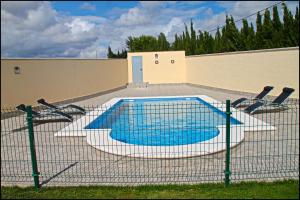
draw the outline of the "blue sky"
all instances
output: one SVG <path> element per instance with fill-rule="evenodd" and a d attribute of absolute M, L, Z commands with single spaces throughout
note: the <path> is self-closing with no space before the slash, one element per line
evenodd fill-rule
<path fill-rule="evenodd" d="M 72 2 L 64 1 L 56 1 L 52 2 L 53 8 L 60 12 L 64 12 L 71 15 L 95 15 L 103 17 L 111 18 L 115 18 L 119 17 L 122 13 L 122 11 L 125 11 L 131 8 L 138 7 L 139 5 L 139 1 L 82 1 Z M 182 10 L 186 10 L 193 9 L 195 6 L 200 5 L 212 8 L 216 13 L 218 13 L 225 10 L 225 7 L 220 6 L 217 2 L 210 1 L 206 2 L 179 2 L 172 4 L 165 4 L 163 8 L 174 8 Z M 200 13 L 197 17 L 198 18 L 204 17 Z"/>
<path fill-rule="evenodd" d="M 67 1 L 55 1 L 57 2 L 52 2 L 53 8 L 59 11 L 67 13 L 71 15 L 95 15 L 105 17 L 112 17 L 116 19 L 117 15 L 112 15 L 112 10 L 116 10 L 120 9 L 120 12 L 122 9 L 127 10 L 134 7 L 138 4 L 138 2 L 130 1 L 96 1 L 92 2 L 80 1 L 73 2 Z"/>
<path fill-rule="evenodd" d="M 156 36 L 162 31 L 170 42 L 173 42 L 175 33 L 181 33 L 184 28 L 184 23 L 190 24 L 190 19 L 193 19 L 196 30 L 210 30 L 216 27 L 224 25 L 226 13 L 232 15 L 236 20 L 272 5 L 280 1 L 164 1 L 103 1 L 99 2 L 89 1 L 53 1 L 49 2 L 45 1 L 32 2 L 28 1 L 16 2 L 11 2 L 1 1 L 1 57 L 96 57 L 106 57 L 108 44 L 115 50 L 121 50 L 126 47 L 125 42 L 128 36 L 151 35 Z M 294 14 L 296 6 L 299 6 L 298 1 L 286 1 L 288 6 Z M 255 24 L 255 16 L 247 20 Z M 239 28 L 241 23 L 236 23 Z"/>

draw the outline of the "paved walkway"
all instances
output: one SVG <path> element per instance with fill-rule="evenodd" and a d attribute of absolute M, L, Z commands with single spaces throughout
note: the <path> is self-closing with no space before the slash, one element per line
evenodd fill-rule
<path fill-rule="evenodd" d="M 151 184 L 178 183 L 222 182 L 224 178 L 225 158 L 224 152 L 198 157 L 179 159 L 153 159 L 133 158 L 114 155 L 99 151 L 87 144 L 85 137 L 53 137 L 54 133 L 69 124 L 64 122 L 37 125 L 34 127 L 36 148 L 41 184 L 46 185 L 82 185 L 97 184 L 128 185 Z M 291 105 L 289 110 L 273 113 L 254 115 L 259 119 L 277 127 L 277 131 L 267 131 L 247 132 L 244 141 L 239 145 L 231 150 L 231 176 L 233 181 L 246 180 L 269 180 L 299 177 L 299 103 Z M 24 127 L 25 117 L 23 115 L 1 120 L 1 185 L 32 185 L 30 152 L 26 127 Z M 227 99 L 234 99 L 250 94 L 242 94 L 222 90 L 184 85 L 153 85 L 147 88 L 128 88 L 75 103 L 91 110 L 96 106 L 104 103 L 114 97 L 161 96 L 190 95 L 206 95 L 223 102 Z"/>

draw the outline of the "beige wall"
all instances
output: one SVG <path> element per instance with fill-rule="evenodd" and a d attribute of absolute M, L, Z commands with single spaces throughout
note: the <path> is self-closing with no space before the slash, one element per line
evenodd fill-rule
<path fill-rule="evenodd" d="M 127 84 L 127 59 L 1 59 L 1 106 L 15 106 L 21 103 L 35 105 L 37 99 L 44 98 L 50 102 L 56 102 L 84 96 L 120 87 Z M 19 66 L 21 70 L 21 74 L 14 74 L 14 66 Z"/>
<path fill-rule="evenodd" d="M 129 53 L 127 58 L 128 62 L 128 82 L 132 84 L 132 56 L 142 56 L 143 62 L 143 81 L 151 84 L 170 83 L 186 83 L 185 77 L 186 79 L 185 68 L 186 70 L 185 63 L 185 51 L 164 51 L 166 52 L 147 52 L 133 53 Z M 158 53 L 158 59 L 155 59 L 155 54 Z M 155 64 L 155 60 L 159 60 L 159 64 Z M 174 64 L 171 64 L 171 60 L 175 60 Z"/>
<path fill-rule="evenodd" d="M 276 96 L 281 92 L 283 87 L 293 87 L 295 90 L 291 97 L 299 98 L 299 47 L 291 48 L 271 50 L 263 50 L 235 53 L 216 54 L 197 56 L 186 56 L 186 79 L 188 83 L 196 84 L 220 88 L 232 90 L 256 93 L 262 90 L 263 87 L 267 85 L 271 85 L 275 87 L 270 94 Z"/>
<path fill-rule="evenodd" d="M 144 82 L 149 82 L 150 84 L 171 83 L 189 83 L 232 90 L 256 93 L 262 90 L 265 85 L 271 85 L 275 87 L 270 94 L 276 96 L 282 91 L 282 88 L 287 86 L 296 89 L 292 96 L 299 99 L 299 48 L 287 48 L 283 49 L 263 50 L 256 51 L 216 54 L 196 56 L 189 56 L 185 57 L 184 51 L 164 52 L 157 52 L 128 53 L 128 59 L 13 59 L 1 59 L 1 107 L 15 106 L 21 103 L 35 105 L 37 99 L 44 98 L 51 102 L 57 102 L 85 96 L 113 89 L 124 86 L 128 83 L 132 82 L 132 65 L 131 60 L 132 56 L 143 55 L 143 70 Z M 14 74 L 14 66 L 19 66 L 21 70 L 21 74 Z M 159 55 L 159 64 L 155 64 L 155 53 Z M 171 64 L 171 59 L 175 59 L 175 63 Z"/>

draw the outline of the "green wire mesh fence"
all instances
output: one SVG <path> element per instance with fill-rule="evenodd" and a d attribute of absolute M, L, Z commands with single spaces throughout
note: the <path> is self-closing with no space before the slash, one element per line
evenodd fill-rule
<path fill-rule="evenodd" d="M 36 172 L 32 171 L 32 153 L 28 128 L 31 122 L 27 120 L 27 114 L 16 109 L 1 109 L 1 185 L 33 185 L 33 175 L 39 175 L 39 186 L 48 185 L 127 185 L 181 183 L 224 182 L 226 183 L 249 180 L 274 180 L 286 178 L 298 178 L 299 174 L 299 101 L 287 101 L 284 108 L 265 107 L 253 115 L 244 114 L 243 109 L 254 102 L 247 102 L 240 109 L 230 108 L 226 113 L 226 103 L 216 102 L 210 104 L 200 103 L 196 101 L 175 101 L 144 104 L 136 104 L 129 102 L 113 106 L 85 106 L 86 114 L 74 113 L 71 107 L 62 111 L 69 114 L 74 118 L 71 122 L 65 117 L 43 107 L 32 109 L 43 115 L 37 116 L 33 115 L 34 152 L 36 156 Z M 229 141 L 226 146 L 226 134 L 230 131 Z"/>

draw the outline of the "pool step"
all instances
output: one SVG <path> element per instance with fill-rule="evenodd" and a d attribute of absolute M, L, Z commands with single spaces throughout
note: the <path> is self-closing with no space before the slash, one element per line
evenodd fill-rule
<path fill-rule="evenodd" d="M 146 88 L 150 85 L 149 84 L 148 82 L 145 82 L 141 83 L 129 83 L 127 86 L 127 88 Z"/>

